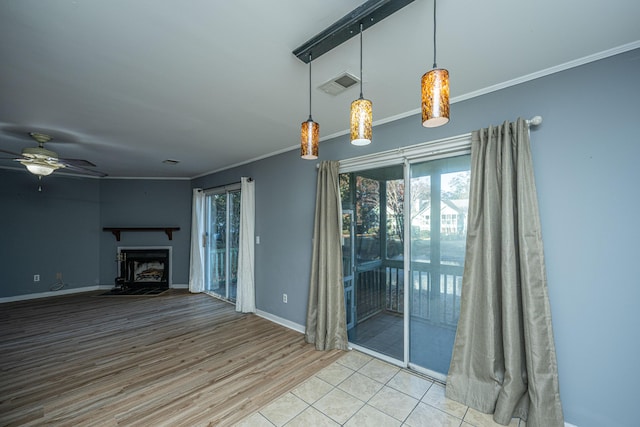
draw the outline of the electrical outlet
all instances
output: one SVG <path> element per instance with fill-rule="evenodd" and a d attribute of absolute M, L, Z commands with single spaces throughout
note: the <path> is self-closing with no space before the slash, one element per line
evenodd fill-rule
<path fill-rule="evenodd" d="M 284 292 L 282 297 L 283 303 L 287 303 L 287 294 L 285 293 Z"/>
<path fill-rule="evenodd" d="M 61 272 L 57 272 L 56 275 L 56 280 L 61 280 L 62 278 L 62 274 Z"/>
<path fill-rule="evenodd" d="M 33 281 L 35 282 L 39 282 L 40 280 L 40 276 L 41 275 L 37 274 L 33 276 Z"/>

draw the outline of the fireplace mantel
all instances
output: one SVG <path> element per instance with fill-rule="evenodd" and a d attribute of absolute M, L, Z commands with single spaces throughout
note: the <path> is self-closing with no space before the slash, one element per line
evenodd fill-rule
<path fill-rule="evenodd" d="M 166 233 L 169 240 L 172 240 L 172 235 L 173 231 L 179 231 L 181 227 L 104 227 L 102 231 L 109 231 L 115 236 L 117 241 L 121 241 L 121 232 L 156 232 L 161 231 Z"/>

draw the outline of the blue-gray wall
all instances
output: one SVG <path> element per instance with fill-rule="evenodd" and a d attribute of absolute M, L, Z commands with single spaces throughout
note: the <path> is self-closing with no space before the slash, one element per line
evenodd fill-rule
<path fill-rule="evenodd" d="M 48 292 L 56 282 L 56 274 L 61 272 L 66 290 L 114 284 L 117 246 L 173 246 L 173 285 L 187 285 L 188 277 L 191 208 L 190 182 L 186 180 L 116 180 L 73 177 L 56 174 L 41 179 L 42 192 L 38 191 L 38 180 L 26 171 L 0 169 L 0 298 Z M 177 226 L 181 230 L 174 233 L 171 242 L 163 232 L 123 233 L 119 243 L 111 233 L 101 231 L 108 226 L 132 227 Z M 40 274 L 40 282 L 32 281 L 35 274 Z"/>
<path fill-rule="evenodd" d="M 636 50 L 451 105 L 453 118 L 447 126 L 434 129 L 423 128 L 417 115 L 375 127 L 372 146 L 352 148 L 346 136 L 320 143 L 320 160 L 341 159 L 462 134 L 519 117 L 543 116 L 544 124 L 532 130 L 532 147 L 546 255 L 546 262 L 563 404 L 567 422 L 583 427 L 638 425 L 634 410 L 640 374 L 638 331 L 640 312 L 635 306 L 640 299 L 640 280 L 634 266 L 639 255 L 640 229 L 635 223 L 640 207 L 637 186 L 640 182 L 640 141 L 637 135 L 640 112 L 640 50 Z M 256 179 L 256 234 L 261 236 L 261 244 L 256 246 L 256 300 L 258 309 L 300 324 L 305 323 L 314 205 L 316 161 L 302 161 L 295 150 L 277 156 L 195 180 L 193 186 L 208 187 L 238 181 L 240 176 L 249 175 Z M 281 294 L 288 293 L 288 304 L 282 303 Z M 316 112 L 318 121 L 322 123 L 321 112 Z"/>
<path fill-rule="evenodd" d="M 116 254 L 118 246 L 172 246 L 172 285 L 188 285 L 190 245 L 191 201 L 190 180 L 109 179 L 100 181 L 101 227 L 180 227 L 179 231 L 173 232 L 172 240 L 163 232 L 122 232 L 119 243 L 111 233 L 105 232 L 100 233 L 100 284 L 112 284 L 117 274 Z"/>
<path fill-rule="evenodd" d="M 94 286 L 98 283 L 99 261 L 99 248 L 97 244 L 101 234 L 99 221 L 100 203 L 99 180 L 51 175 L 39 182 L 36 177 L 23 170 L 0 170 L 0 297 L 47 292 L 56 282 L 56 274 L 61 272 L 64 282 L 71 288 Z M 32 277 L 40 274 L 40 282 L 34 282 Z M 37 191 L 40 184 L 43 191 Z"/>
<path fill-rule="evenodd" d="M 209 188 L 240 181 L 240 176 L 250 176 L 255 180 L 256 206 L 255 234 L 260 237 L 260 244 L 255 246 L 256 305 L 258 309 L 301 325 L 305 324 L 308 287 L 311 261 L 310 259 L 316 184 L 316 162 L 301 161 L 297 152 L 288 152 L 261 161 L 198 179 L 193 181 L 193 187 Z M 282 304 L 282 293 L 288 294 L 288 304 Z"/>

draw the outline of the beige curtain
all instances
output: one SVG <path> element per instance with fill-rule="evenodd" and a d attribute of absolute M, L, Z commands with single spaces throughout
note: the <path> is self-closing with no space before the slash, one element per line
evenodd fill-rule
<path fill-rule="evenodd" d="M 471 182 L 466 253 L 461 302 L 461 310 L 450 368 L 447 379 L 446 396 L 485 413 L 492 413 L 495 422 L 507 425 L 513 416 L 527 420 L 527 427 L 551 427 L 564 425 L 559 390 L 557 370 L 536 191 L 530 149 L 528 129 L 525 120 L 519 119 L 516 123 L 505 122 L 502 126 L 483 129 L 472 134 Z"/>
<path fill-rule="evenodd" d="M 322 161 L 318 173 L 316 203 L 314 225 L 312 260 L 305 338 L 307 342 L 314 343 L 317 350 L 348 349 L 343 283 L 341 235 L 341 202 L 339 188 L 339 163 L 335 161 Z"/>

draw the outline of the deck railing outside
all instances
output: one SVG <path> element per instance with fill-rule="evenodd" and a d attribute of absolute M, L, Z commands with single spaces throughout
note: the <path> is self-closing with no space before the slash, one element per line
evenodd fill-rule
<path fill-rule="evenodd" d="M 206 269 L 207 273 L 206 284 L 207 290 L 211 291 L 224 297 L 226 278 L 226 249 L 210 249 L 208 255 Z M 230 248 L 229 252 L 230 256 L 230 268 L 231 266 L 229 289 L 229 298 L 234 300 L 236 295 L 236 288 L 238 261 L 238 248 Z"/>
<path fill-rule="evenodd" d="M 459 316 L 463 267 L 442 264 L 435 267 L 439 270 L 439 280 L 434 280 L 434 266 L 427 262 L 413 262 L 412 266 L 411 283 L 412 288 L 410 296 L 412 307 L 412 316 L 437 324 L 456 327 Z M 402 261 L 387 260 L 370 262 L 359 265 L 356 271 L 357 318 L 359 323 L 383 311 L 400 314 L 404 314 L 404 270 Z"/>

